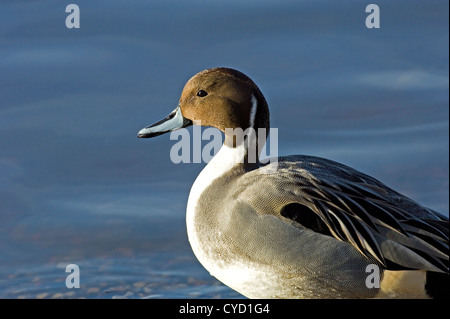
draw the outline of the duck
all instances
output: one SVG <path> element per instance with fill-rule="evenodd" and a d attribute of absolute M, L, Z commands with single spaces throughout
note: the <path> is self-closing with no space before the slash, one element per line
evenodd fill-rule
<path fill-rule="evenodd" d="M 138 131 L 138 138 L 150 138 L 193 125 L 215 127 L 224 133 L 224 142 L 217 154 L 207 163 L 193 183 L 188 199 L 186 213 L 186 225 L 189 242 L 197 259 L 210 274 L 245 297 L 262 299 L 281 298 L 293 299 L 360 298 L 449 298 L 449 219 L 444 215 L 422 205 L 392 189 L 376 179 L 348 166 L 328 159 L 307 155 L 275 156 L 274 160 L 262 162 L 259 156 L 270 130 L 269 104 L 255 82 L 242 72 L 231 68 L 217 67 L 204 70 L 191 77 L 185 85 L 177 106 L 167 117 Z"/>

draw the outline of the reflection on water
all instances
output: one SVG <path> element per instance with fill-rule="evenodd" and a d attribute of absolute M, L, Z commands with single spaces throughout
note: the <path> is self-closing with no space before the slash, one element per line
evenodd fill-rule
<path fill-rule="evenodd" d="M 147 1 L 77 0 L 81 13 L 81 28 L 76 30 L 65 28 L 65 4 L 51 0 L 45 0 L 37 7 L 26 1 L 1 1 L 0 11 L 0 298 L 224 298 L 242 297 L 216 281 L 196 260 L 187 241 L 184 214 L 190 187 L 204 164 L 174 164 L 170 162 L 170 148 L 175 143 L 165 136 L 149 141 L 138 140 L 135 135 L 139 129 L 159 119 L 174 109 L 185 81 L 196 72 L 209 67 L 222 66 L 237 68 L 252 77 L 266 96 L 271 110 L 271 126 L 278 128 L 280 155 L 305 154 L 326 157 L 351 166 L 371 175 L 422 204 L 448 215 L 449 199 L 448 2 L 438 0 L 398 2 L 379 0 L 382 28 L 369 31 L 365 26 L 365 8 L 359 1 L 231 1 L 215 4 L 205 1 Z M 65 288 L 65 266 L 72 263 L 79 264 L 81 289 Z"/>

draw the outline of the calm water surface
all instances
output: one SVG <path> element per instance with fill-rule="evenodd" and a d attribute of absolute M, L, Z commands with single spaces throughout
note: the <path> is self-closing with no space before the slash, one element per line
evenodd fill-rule
<path fill-rule="evenodd" d="M 81 9 L 81 29 L 65 28 L 65 5 L 60 1 L 42 0 L 38 5 L 33 1 L 2 1 L 0 5 L 0 298 L 242 298 L 239 294 L 220 284 L 197 262 L 188 244 L 185 227 L 185 207 L 191 185 L 204 164 L 172 164 L 169 155 L 174 142 L 167 135 L 151 140 L 136 139 L 137 131 L 168 114 L 176 105 L 183 86 L 189 77 L 203 69 L 216 66 L 237 68 L 252 77 L 266 96 L 271 110 L 271 126 L 278 128 L 280 154 L 312 154 L 345 163 L 373 176 L 413 199 L 448 216 L 449 198 L 449 128 L 448 1 L 378 1 L 381 13 L 381 29 L 367 29 L 365 7 L 361 1 L 230 1 L 212 4 L 207 1 L 74 1 Z M 80 289 L 68 289 L 65 285 L 67 264 L 77 264 L 80 269 Z"/>

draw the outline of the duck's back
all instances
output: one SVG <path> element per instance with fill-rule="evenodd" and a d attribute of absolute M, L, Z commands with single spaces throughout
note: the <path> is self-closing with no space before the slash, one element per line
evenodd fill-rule
<path fill-rule="evenodd" d="M 431 220 L 438 220 L 448 222 L 448 218 L 441 214 L 433 210 L 419 204 L 407 197 L 397 192 L 376 179 L 357 170 L 343 164 L 320 157 L 303 155 L 292 155 L 279 158 L 279 162 L 275 164 L 283 170 L 287 170 L 291 175 L 293 171 L 304 170 L 309 172 L 312 177 L 321 183 L 324 187 L 330 186 L 339 189 L 351 195 L 367 196 L 369 198 L 375 197 L 384 200 L 416 217 Z M 446 229 L 448 233 L 448 227 Z"/>

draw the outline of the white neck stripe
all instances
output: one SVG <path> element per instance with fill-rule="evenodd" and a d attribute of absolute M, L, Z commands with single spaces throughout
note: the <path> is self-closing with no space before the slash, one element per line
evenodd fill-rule
<path fill-rule="evenodd" d="M 254 95 L 252 95 L 251 98 L 252 105 L 250 113 L 250 128 L 254 128 L 254 123 L 256 115 L 258 102 Z"/>

